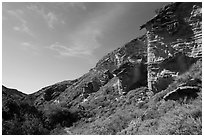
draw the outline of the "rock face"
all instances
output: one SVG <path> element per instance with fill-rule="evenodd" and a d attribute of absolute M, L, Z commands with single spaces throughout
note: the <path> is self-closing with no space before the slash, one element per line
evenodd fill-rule
<path fill-rule="evenodd" d="M 54 84 L 54 85 L 46 87 L 35 93 L 29 96 L 34 100 L 34 105 L 39 108 L 43 108 L 48 105 L 61 104 L 65 104 L 72 109 L 79 107 L 85 101 L 89 100 L 92 95 L 102 92 L 106 89 L 108 84 L 111 89 L 107 89 L 115 93 L 116 91 L 119 96 L 121 96 L 131 90 L 139 87 L 147 85 L 147 49 L 146 36 L 144 35 L 133 40 L 103 57 L 96 65 L 94 68 L 90 69 L 90 71 L 81 77 L 75 80 L 71 81 L 66 81 Z"/>
<path fill-rule="evenodd" d="M 113 75 L 118 77 L 122 83 L 122 87 L 124 91 L 125 92 L 129 91 L 132 87 L 142 85 L 146 85 L 146 75 L 147 77 L 146 64 L 145 66 L 147 59 L 146 37 L 145 35 L 143 36 L 138 38 L 131 41 L 124 46 L 120 48 L 119 48 L 114 51 L 110 53 L 97 63 L 95 69 L 101 71 L 107 71 Z M 139 82 L 143 81 L 143 83 Z"/>
<path fill-rule="evenodd" d="M 149 89 L 155 92 L 158 92 L 166 88 L 172 80 L 172 78 L 177 76 L 183 73 L 189 69 L 189 68 L 197 59 L 202 57 L 202 50 L 201 52 L 202 44 L 202 3 L 172 3 L 162 8 L 156 16 L 145 24 L 141 26 L 141 29 L 146 27 L 147 31 L 147 46 L 148 58 L 147 56 L 148 64 L 148 85 Z"/>

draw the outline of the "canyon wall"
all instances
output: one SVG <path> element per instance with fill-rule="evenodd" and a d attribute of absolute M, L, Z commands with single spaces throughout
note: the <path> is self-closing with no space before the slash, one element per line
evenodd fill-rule
<path fill-rule="evenodd" d="M 173 78 L 187 71 L 192 64 L 196 62 L 200 58 L 202 58 L 202 3 L 191 3 L 185 2 L 187 3 L 172 3 L 164 7 L 157 11 L 157 15 L 145 24 L 141 26 L 141 29 L 146 28 L 147 32 L 146 34 L 147 38 L 147 49 L 148 57 L 147 55 L 148 69 L 148 88 L 155 93 L 167 88 L 169 84 L 173 81 Z"/>

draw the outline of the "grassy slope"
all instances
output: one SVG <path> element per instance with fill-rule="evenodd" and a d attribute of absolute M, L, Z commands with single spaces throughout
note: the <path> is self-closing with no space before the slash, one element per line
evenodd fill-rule
<path fill-rule="evenodd" d="M 109 114 L 105 114 L 98 118 L 93 121 L 88 121 L 85 123 L 79 123 L 72 127 L 70 131 L 75 134 L 124 134 L 133 134 L 131 135 L 140 134 L 183 134 L 196 134 L 194 135 L 202 134 L 202 94 L 200 93 L 198 97 L 194 100 L 186 102 L 172 101 L 173 100 L 165 101 L 163 100 L 163 96 L 169 92 L 177 88 L 178 85 L 188 82 L 191 79 L 198 79 L 202 81 L 202 69 L 201 65 L 202 61 L 201 60 L 192 66 L 190 70 L 177 78 L 167 89 L 153 96 L 148 100 L 144 100 L 144 102 L 140 103 L 137 102 L 137 97 L 139 92 L 143 92 L 148 89 L 144 88 L 146 87 L 130 91 L 128 94 L 117 103 L 119 105 L 113 105 L 108 109 L 113 111 Z"/>

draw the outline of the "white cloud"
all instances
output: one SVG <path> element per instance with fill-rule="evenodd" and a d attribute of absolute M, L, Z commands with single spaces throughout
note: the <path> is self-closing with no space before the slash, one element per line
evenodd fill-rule
<path fill-rule="evenodd" d="M 33 45 L 31 43 L 27 42 L 22 42 L 21 45 L 25 47 L 33 47 Z"/>
<path fill-rule="evenodd" d="M 34 36 L 33 32 L 31 31 L 27 24 L 28 24 L 26 20 L 23 18 L 24 14 L 23 10 L 18 9 L 16 10 L 9 10 L 7 11 L 9 15 L 10 15 L 18 19 L 21 23 L 21 25 L 14 26 L 13 29 L 16 31 L 23 32 L 29 34 L 30 36 Z"/>
<path fill-rule="evenodd" d="M 54 25 L 57 21 L 58 20 L 55 14 L 51 12 L 50 12 L 43 18 L 45 18 L 47 22 L 49 27 L 53 29 L 54 27 Z"/>
<path fill-rule="evenodd" d="M 45 21 L 50 29 L 54 29 L 54 25 L 60 23 L 65 24 L 65 21 L 64 20 L 60 20 L 55 13 L 50 11 L 46 13 L 46 12 L 42 7 L 35 5 L 30 5 L 26 7 L 28 8 L 27 9 L 31 10 L 37 13 L 41 16 L 42 16 L 42 17 Z"/>
<path fill-rule="evenodd" d="M 23 49 L 28 49 L 37 50 L 38 49 L 36 45 L 32 43 L 28 42 L 23 42 L 19 44 L 21 45 Z"/>
<path fill-rule="evenodd" d="M 27 23 L 23 23 L 19 26 L 14 26 L 13 28 L 15 31 L 24 32 L 28 34 L 29 34 L 29 35 L 34 37 L 34 35 L 27 25 Z"/>
<path fill-rule="evenodd" d="M 77 33 L 70 37 L 70 41 L 66 44 L 68 45 L 63 45 L 57 42 L 53 44 L 49 47 L 52 51 L 53 50 L 57 51 L 60 55 L 64 56 L 81 57 L 87 56 L 91 56 L 93 55 L 93 51 L 99 47 L 100 47 L 100 45 L 96 39 L 96 37 L 98 34 L 98 32 L 90 29 L 88 29 L 81 32 L 77 32 Z"/>

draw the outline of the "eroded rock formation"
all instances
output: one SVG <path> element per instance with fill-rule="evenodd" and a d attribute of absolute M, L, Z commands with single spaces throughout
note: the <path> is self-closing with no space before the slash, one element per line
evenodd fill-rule
<path fill-rule="evenodd" d="M 148 85 L 149 89 L 155 92 L 159 92 L 163 89 L 165 89 L 172 80 L 172 78 L 183 73 L 188 70 L 191 65 L 199 58 L 201 58 L 202 54 L 201 48 L 202 46 L 202 3 L 172 3 L 162 8 L 156 16 L 145 24 L 141 26 L 141 29 L 146 27 L 147 31 L 147 46 L 148 58 L 147 56 L 148 64 Z M 171 71 L 166 75 L 162 75 L 165 70 Z"/>
<path fill-rule="evenodd" d="M 175 101 L 179 100 L 188 101 L 190 99 L 194 99 L 198 96 L 198 92 L 200 92 L 200 89 L 197 87 L 187 86 L 183 86 L 185 87 L 180 87 L 175 90 L 174 90 L 170 92 L 166 95 L 165 94 L 164 99 L 165 101 L 170 100 L 175 100 Z"/>

